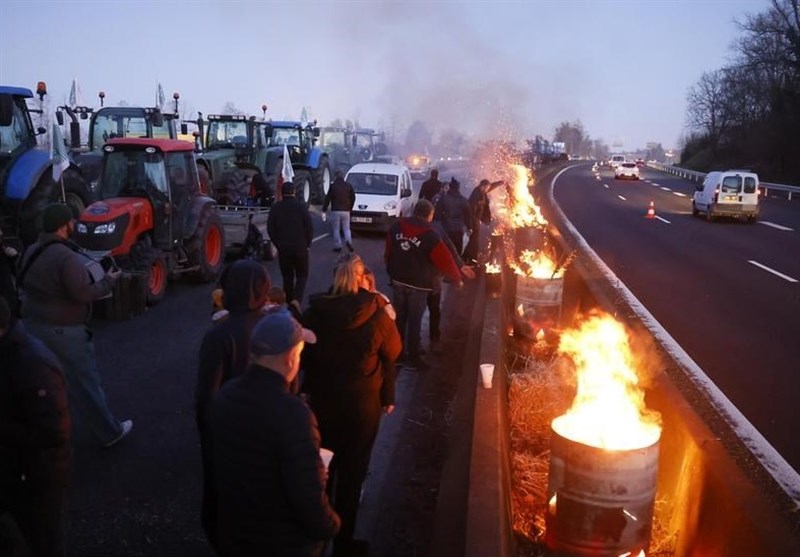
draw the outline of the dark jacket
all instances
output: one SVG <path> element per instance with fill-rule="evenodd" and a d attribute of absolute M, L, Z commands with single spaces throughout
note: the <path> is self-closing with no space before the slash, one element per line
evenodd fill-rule
<path fill-rule="evenodd" d="M 441 222 L 446 231 L 451 232 L 462 232 L 466 229 L 472 229 L 472 216 L 469 203 L 466 198 L 461 195 L 459 190 L 450 189 L 447 193 L 441 196 L 435 208 L 435 218 Z"/>
<path fill-rule="evenodd" d="M 489 201 L 487 193 L 481 190 L 481 186 L 477 186 L 471 193 L 468 200 L 470 206 L 472 223 L 470 227 L 475 230 L 480 223 L 489 224 L 491 220 L 491 214 Z"/>
<path fill-rule="evenodd" d="M 12 321 L 10 329 L 0 340 L 0 515 L 7 508 L 8 502 L 5 497 L 22 477 L 41 488 L 65 486 L 68 480 L 70 452 L 70 421 L 65 380 L 56 356 L 40 341 L 25 331 L 22 323 Z"/>
<path fill-rule="evenodd" d="M 356 294 L 335 296 L 327 294 L 317 294 L 310 297 L 308 310 L 303 315 L 303 325 L 317 334 L 317 343 L 305 346 L 303 353 L 303 367 L 305 371 L 303 389 L 310 397 L 312 408 L 331 405 L 355 410 L 360 398 L 371 397 L 375 407 L 390 405 L 395 403 L 395 361 L 402 349 L 401 339 L 395 323 L 383 308 L 385 301 L 376 293 L 361 290 Z"/>
<path fill-rule="evenodd" d="M 315 416 L 301 399 L 290 394 L 284 377 L 274 371 L 252 364 L 244 375 L 225 384 L 211 404 L 210 418 L 216 486 L 219 496 L 217 542 L 220 557 L 236 557 L 247 556 L 302 557 L 316 555 L 323 541 L 335 535 L 339 527 L 339 519 L 325 495 L 324 467 L 319 456 L 320 439 Z"/>
<path fill-rule="evenodd" d="M 18 257 L 10 257 L 5 254 L 2 242 L 0 242 L 0 296 L 4 297 L 10 308 L 13 315 L 19 315 L 19 300 L 15 280 L 15 262 Z"/>
<path fill-rule="evenodd" d="M 355 203 L 356 196 L 352 185 L 341 178 L 337 178 L 331 185 L 323 203 L 322 210 L 327 211 L 329 207 L 331 211 L 351 211 Z"/>
<path fill-rule="evenodd" d="M 311 245 L 313 238 L 313 228 L 309 211 L 302 201 L 294 197 L 286 197 L 272 205 L 269 215 L 267 226 L 269 237 L 279 252 L 294 253 L 306 251 Z"/>
<path fill-rule="evenodd" d="M 27 248 L 20 264 L 21 272 L 28 268 L 18 286 L 23 292 L 22 314 L 23 318 L 50 325 L 72 326 L 84 324 L 90 319 L 92 302 L 110 293 L 116 281 L 107 275 L 95 281 L 89 273 L 88 265 L 97 265 L 79 250 L 78 246 L 71 242 L 60 239 L 54 234 L 43 233 L 37 242 Z M 42 251 L 29 267 L 28 262 L 39 246 L 48 242 L 53 242 Z"/>
<path fill-rule="evenodd" d="M 460 272 L 447 246 L 430 223 L 416 217 L 405 217 L 394 223 L 387 234 L 384 258 L 389 275 L 393 283 L 423 290 L 434 290 L 438 272 L 457 282 L 461 280 Z"/>
<path fill-rule="evenodd" d="M 419 194 L 419 198 L 428 200 L 435 205 L 442 191 L 443 183 L 437 178 L 430 178 L 422 184 Z"/>

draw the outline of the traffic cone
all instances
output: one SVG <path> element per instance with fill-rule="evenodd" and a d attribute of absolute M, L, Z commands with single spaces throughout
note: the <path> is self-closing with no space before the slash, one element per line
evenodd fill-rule
<path fill-rule="evenodd" d="M 655 218 L 656 217 L 654 204 L 653 200 L 652 202 L 651 200 L 646 214 L 646 218 L 651 219 Z"/>

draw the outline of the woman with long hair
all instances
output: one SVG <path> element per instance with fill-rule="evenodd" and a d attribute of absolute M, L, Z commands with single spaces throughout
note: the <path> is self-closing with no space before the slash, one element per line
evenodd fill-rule
<path fill-rule="evenodd" d="M 361 487 L 367 472 L 370 456 L 382 413 L 389 414 L 394 409 L 395 361 L 402 349 L 399 333 L 390 315 L 384 310 L 385 302 L 378 294 L 362 288 L 365 266 L 360 258 L 351 256 L 337 266 L 330 292 L 312 295 L 309 300 L 309 307 L 303 316 L 303 325 L 317 333 L 317 343 L 306 347 L 303 353 L 303 366 L 305 373 L 302 389 L 318 420 L 322 439 L 322 446 L 335 452 L 329 469 L 330 479 L 328 485 L 333 503 L 342 520 L 342 527 L 334 542 L 334 557 L 366 555 L 366 543 L 353 539 Z"/>

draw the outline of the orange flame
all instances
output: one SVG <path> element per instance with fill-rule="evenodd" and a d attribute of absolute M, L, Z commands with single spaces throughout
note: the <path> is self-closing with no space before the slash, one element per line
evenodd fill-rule
<path fill-rule="evenodd" d="M 499 264 L 491 263 L 486 263 L 485 266 L 485 272 L 491 274 L 496 274 L 501 272 L 501 267 Z"/>
<path fill-rule="evenodd" d="M 499 203 L 500 199 L 493 199 L 492 211 L 503 226 L 510 228 L 535 227 L 544 227 L 549 223 L 543 216 L 540 209 L 536 204 L 528 188 L 533 186 L 533 178 L 528 169 L 524 166 L 516 164 L 511 164 L 515 177 L 506 188 L 506 195 L 503 203 Z"/>
<path fill-rule="evenodd" d="M 564 273 L 563 267 L 556 272 L 556 263 L 541 250 L 524 250 L 521 254 L 518 261 L 510 261 L 509 265 L 517 275 L 540 279 L 547 279 L 563 277 Z"/>
<path fill-rule="evenodd" d="M 589 446 L 612 450 L 627 450 L 650 446 L 660 438 L 661 429 L 659 413 L 645 409 L 644 394 L 635 371 L 627 334 L 623 326 L 609 315 L 592 316 L 576 330 L 565 331 L 561 337 L 559 351 L 571 357 L 576 367 L 577 375 L 577 393 L 570 409 L 563 415 L 556 418 L 552 424 L 553 429 L 562 436 Z"/>

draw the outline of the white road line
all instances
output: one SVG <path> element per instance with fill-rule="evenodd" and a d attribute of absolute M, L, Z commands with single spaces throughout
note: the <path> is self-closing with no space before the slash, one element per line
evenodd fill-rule
<path fill-rule="evenodd" d="M 800 282 L 800 281 L 782 273 L 762 264 L 752 260 L 748 260 L 749 263 L 760 268 L 777 276 L 789 282 L 794 283 Z"/>
<path fill-rule="evenodd" d="M 757 221 L 761 224 L 765 225 L 784 231 L 794 231 L 794 229 L 789 227 L 766 221 Z"/>
<path fill-rule="evenodd" d="M 681 197 L 686 197 L 686 194 L 679 192 L 671 192 L 675 195 Z"/>
<path fill-rule="evenodd" d="M 609 184 L 603 184 L 603 185 L 606 189 L 610 189 L 608 185 Z"/>
<path fill-rule="evenodd" d="M 671 221 L 668 220 L 661 217 L 657 215 L 656 214 L 655 218 L 667 224 L 671 224 Z"/>
<path fill-rule="evenodd" d="M 596 180 L 600 181 L 602 179 L 598 176 L 596 176 Z"/>
<path fill-rule="evenodd" d="M 664 191 L 668 191 L 667 192 L 671 191 L 671 189 L 666 187 L 662 187 L 660 188 Z"/>
<path fill-rule="evenodd" d="M 618 198 L 624 201 L 628 200 L 624 197 L 620 195 L 617 195 Z"/>
<path fill-rule="evenodd" d="M 312 243 L 317 242 L 317 241 L 330 235 L 330 233 L 326 233 L 312 239 Z"/>
<path fill-rule="evenodd" d="M 660 184 L 653 182 L 651 182 L 652 185 L 656 187 L 660 187 Z"/>

